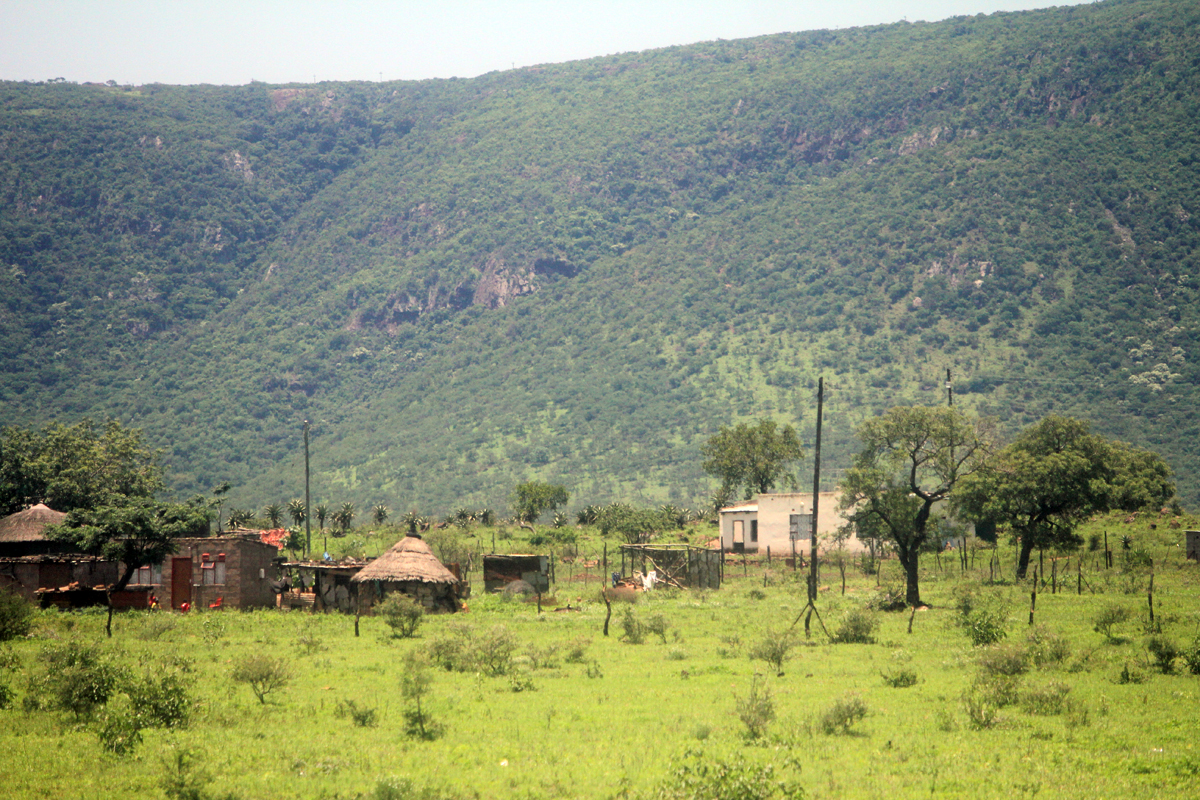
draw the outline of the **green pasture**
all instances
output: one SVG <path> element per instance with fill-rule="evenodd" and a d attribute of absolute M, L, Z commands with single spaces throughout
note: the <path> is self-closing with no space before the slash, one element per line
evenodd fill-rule
<path fill-rule="evenodd" d="M 1183 531 L 1109 518 L 1084 534 L 1108 530 L 1115 566 L 1105 570 L 1101 552 L 1071 553 L 1065 587 L 1039 589 L 1033 628 L 1028 625 L 1031 582 L 988 581 L 989 550 L 980 550 L 964 574 L 954 553 L 925 557 L 922 592 L 929 610 L 874 613 L 873 643 L 831 643 L 815 616 L 807 640 L 802 617 L 782 673 L 750 654 L 783 637 L 807 604 L 803 582 L 780 562 L 730 565 L 720 591 L 655 591 L 631 606 L 614 602 L 609 637 L 602 634 L 606 611 L 595 584 L 569 583 L 558 568 L 557 603 L 578 610 L 558 611 L 475 592 L 468 614 L 427 617 L 412 639 L 394 639 L 381 618 L 363 618 L 357 638 L 352 617 L 282 611 L 120 614 L 111 641 L 103 639 L 103 614 L 39 612 L 29 637 L 5 644 L 2 677 L 13 697 L 0 715 L 0 793 L 9 798 L 204 797 L 272 798 L 435 797 L 749 797 L 782 796 L 890 798 L 943 797 L 1191 798 L 1200 795 L 1199 680 L 1182 656 L 1164 674 L 1145 645 L 1152 632 L 1189 651 L 1200 633 L 1200 567 L 1182 558 Z M 146 728 L 132 752 L 118 756 L 104 749 L 101 731 L 130 702 L 119 694 L 92 714 L 26 709 L 25 697 L 44 650 L 75 639 L 90 641 L 131 675 L 181 675 L 191 715 L 182 728 Z M 435 654 L 467 625 L 474 648 L 512 641 L 512 659 L 497 670 L 448 671 L 433 663 L 421 706 L 437 736 L 430 741 L 406 732 L 412 704 L 401 688 L 411 653 Z M 884 561 L 881 576 L 849 566 L 844 597 L 837 568 L 824 566 L 817 608 L 831 634 L 901 578 L 895 561 Z M 285 659 L 293 679 L 259 702 L 248 686 L 230 679 L 235 666 L 254 653 Z M 974 646 L 961 622 L 965 596 L 973 610 L 995 610 L 1006 637 L 996 646 Z M 774 717 L 754 739 L 739 715 L 752 691 L 773 706 Z M 1100 613 L 1115 606 L 1128 611 L 1106 636 L 1093 628 Z M 1024 674 L 983 678 L 985 666 L 1024 661 Z M 623 640 L 627 612 L 643 627 L 642 644 Z M 345 701 L 359 712 L 374 711 L 373 724 L 358 726 Z M 1155 627 L 1150 625 L 1147 594 L 1153 573 Z M 1011 576 L 1012 551 L 999 551 Z M 1077 594 L 1080 557 L 1086 586 Z"/>

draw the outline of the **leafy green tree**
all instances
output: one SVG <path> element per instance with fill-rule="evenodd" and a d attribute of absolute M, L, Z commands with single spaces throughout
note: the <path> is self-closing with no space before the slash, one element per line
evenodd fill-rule
<path fill-rule="evenodd" d="M 703 470 L 721 481 L 722 488 L 729 494 L 744 486 L 746 499 L 757 493 L 768 493 L 781 481 L 795 482 L 795 477 L 789 470 L 790 466 L 804 457 L 799 439 L 794 429 L 789 425 L 780 428 L 774 420 L 762 419 L 755 426 L 742 423 L 733 428 L 723 427 L 702 446 Z"/>
<path fill-rule="evenodd" d="M 510 498 L 510 504 L 517 519 L 524 522 L 533 523 L 545 512 L 554 511 L 568 503 L 569 495 L 564 486 L 542 482 L 530 481 L 515 485 Z"/>
<path fill-rule="evenodd" d="M 158 463 L 159 453 L 145 447 L 140 429 L 123 428 L 117 420 L 109 420 L 102 428 L 89 419 L 70 426 L 55 423 L 36 431 L 13 427 L 0 428 L 0 516 L 13 513 L 40 502 L 64 512 L 119 502 L 120 498 L 150 498 L 162 488 L 162 470 Z"/>
<path fill-rule="evenodd" d="M 991 520 L 1008 528 L 1020 543 L 1016 577 L 1024 579 L 1033 550 L 1049 547 L 1076 548 L 1083 542 L 1074 529 L 1093 513 L 1113 509 L 1159 508 L 1174 496 L 1169 469 L 1157 454 L 1139 450 L 1091 433 L 1089 422 L 1051 415 L 1026 429 L 982 469 L 962 478 L 951 502 L 960 515 Z"/>
<path fill-rule="evenodd" d="M 954 408 L 897 407 L 859 427 L 858 436 L 864 446 L 841 481 L 841 507 L 851 522 L 872 533 L 884 532 L 895 544 L 906 578 L 906 602 L 912 606 L 921 605 L 918 568 L 919 554 L 929 537 L 928 523 L 935 505 L 948 499 L 959 480 L 980 470 L 993 450 L 995 435 L 990 421 L 971 420 Z"/>
<path fill-rule="evenodd" d="M 208 535 L 212 512 L 203 498 L 197 497 L 184 503 L 163 503 L 144 498 L 129 499 L 118 505 L 108 505 L 90 509 L 77 509 L 69 513 L 62 523 L 46 528 L 45 535 L 49 540 L 65 542 L 80 550 L 121 564 L 122 571 L 116 583 L 109 586 L 106 594 L 109 610 L 107 633 L 111 636 L 112 594 L 125 588 L 138 568 L 159 563 L 176 551 L 175 538 Z"/>

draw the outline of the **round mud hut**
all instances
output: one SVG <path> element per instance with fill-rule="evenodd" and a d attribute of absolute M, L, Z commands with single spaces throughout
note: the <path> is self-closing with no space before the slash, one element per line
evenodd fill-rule
<path fill-rule="evenodd" d="M 371 605 L 391 592 L 401 592 L 413 598 L 429 612 L 459 610 L 458 591 L 459 580 L 436 557 L 427 543 L 418 536 L 409 534 L 351 578 L 351 582 L 356 584 L 364 606 Z"/>
<path fill-rule="evenodd" d="M 47 526 L 61 523 L 67 515 L 40 503 L 31 507 L 0 519 L 0 557 L 18 557 L 71 552 L 72 548 L 64 543 L 47 540 L 42 532 Z"/>

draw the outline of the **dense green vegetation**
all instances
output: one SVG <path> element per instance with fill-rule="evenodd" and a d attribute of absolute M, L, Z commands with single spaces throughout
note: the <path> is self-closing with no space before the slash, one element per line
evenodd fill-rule
<path fill-rule="evenodd" d="M 100 613 L 37 611 L 29 635 L 0 645 L 0 762 L 6 797 L 378 798 L 561 797 L 602 798 L 937 797 L 1192 798 L 1200 787 L 1194 708 L 1200 662 L 1195 596 L 1200 580 L 1197 563 L 1183 560 L 1183 529 L 1200 526 L 1200 519 L 1146 515 L 1095 518 L 1079 531 L 1092 545 L 1075 554 L 1046 550 L 1033 622 L 1029 623 L 1032 581 L 1012 582 L 1016 550 L 973 543 L 963 566 L 952 552 L 923 560 L 921 583 L 931 609 L 891 614 L 877 610 L 903 594 L 904 573 L 896 559 L 843 558 L 847 581 L 842 595 L 835 552 L 825 559 L 811 637 L 804 636 L 805 573 L 763 561 L 726 564 L 726 584 L 718 591 L 655 590 L 631 605 L 615 603 L 608 637 L 602 635 L 607 610 L 598 598 L 600 540 L 590 528 L 579 529 L 578 549 L 558 550 L 554 595 L 569 611 L 482 594 L 478 568 L 468 614 L 424 616 L 408 636 L 380 616 L 362 618 L 358 638 L 352 616 L 279 611 L 127 612 L 117 615 L 113 640 L 103 639 Z M 470 549 L 494 533 L 499 550 L 530 551 L 522 531 L 484 527 L 430 533 L 435 550 Z M 1115 553 L 1109 569 L 1101 548 L 1105 534 Z"/>
<path fill-rule="evenodd" d="M 1091 419 L 1097 432 L 1160 452 L 1175 470 L 1185 505 L 1200 500 L 1195 444 L 1200 245 L 1199 10 L 1184 0 L 1112 0 L 1087 6 L 700 44 L 446 81 L 230 87 L 0 85 L 0 422 L 26 425 L 110 416 L 140 428 L 163 453 L 168 489 L 182 497 L 230 481 L 229 505 L 255 509 L 302 495 L 301 421 L 313 421 L 314 503 L 431 510 L 502 505 L 512 486 L 529 479 L 564 485 L 578 503 L 696 504 L 715 488 L 700 468 L 702 443 L 722 426 L 769 416 L 811 438 L 816 375 L 826 376 L 825 473 L 850 465 L 855 423 L 896 404 L 943 402 L 944 371 L 953 370 L 956 403 L 997 417 L 1009 435 L 1049 412 Z"/>

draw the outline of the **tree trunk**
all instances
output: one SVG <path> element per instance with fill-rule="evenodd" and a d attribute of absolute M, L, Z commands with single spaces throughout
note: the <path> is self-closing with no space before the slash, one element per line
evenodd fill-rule
<path fill-rule="evenodd" d="M 1016 576 L 1017 580 L 1023 580 L 1026 578 L 1027 570 L 1034 546 L 1033 537 L 1029 535 L 1021 537 Z"/>
<path fill-rule="evenodd" d="M 922 605 L 919 592 L 919 576 L 918 572 L 919 560 L 919 547 L 898 547 L 898 556 L 905 574 L 906 582 L 906 604 L 914 607 Z"/>

